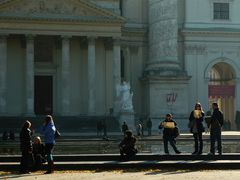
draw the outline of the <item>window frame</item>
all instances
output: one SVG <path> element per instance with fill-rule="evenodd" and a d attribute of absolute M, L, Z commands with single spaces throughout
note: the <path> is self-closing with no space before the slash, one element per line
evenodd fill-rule
<path fill-rule="evenodd" d="M 212 20 L 213 21 L 223 22 L 221 21 L 225 22 L 231 22 L 232 20 L 233 10 L 233 6 L 234 0 L 209 0 L 209 2 L 211 6 L 211 17 L 210 17 Z M 229 12 L 228 14 L 229 18 L 227 19 L 215 19 L 214 16 L 214 3 L 228 3 L 229 5 Z"/>

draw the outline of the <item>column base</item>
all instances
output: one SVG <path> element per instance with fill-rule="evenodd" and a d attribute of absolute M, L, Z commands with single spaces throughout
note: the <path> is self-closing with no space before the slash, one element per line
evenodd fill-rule
<path fill-rule="evenodd" d="M 188 85 L 189 77 L 184 76 L 176 77 L 166 77 L 156 76 L 146 79 L 145 78 L 146 96 L 148 97 L 147 101 L 148 107 L 148 112 L 149 116 L 153 119 L 153 129 L 157 129 L 160 122 L 164 120 L 167 113 L 171 113 L 173 115 L 173 119 L 178 119 L 177 121 L 178 125 L 184 128 L 184 131 L 187 127 L 187 121 L 184 119 L 188 119 L 189 113 L 189 92 Z"/>

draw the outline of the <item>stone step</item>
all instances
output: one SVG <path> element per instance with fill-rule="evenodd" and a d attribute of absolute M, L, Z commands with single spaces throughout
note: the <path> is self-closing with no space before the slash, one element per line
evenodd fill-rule
<path fill-rule="evenodd" d="M 176 155 L 169 155 L 149 154 L 138 154 L 132 158 L 131 157 L 131 161 L 190 161 L 188 162 L 195 161 L 209 161 L 224 160 L 233 161 L 240 160 L 240 153 L 225 153 L 222 155 L 209 155 L 205 154 L 199 155 L 194 155 L 188 154 L 182 153 L 184 154 Z M 83 161 L 88 162 L 96 162 L 109 161 L 107 162 L 116 161 L 120 161 L 120 157 L 119 154 L 73 154 L 69 155 L 54 155 L 54 161 L 57 162 L 81 162 Z M 0 158 L 0 162 L 4 163 L 7 162 L 20 162 L 21 155 L 1 155 Z"/>
<path fill-rule="evenodd" d="M 207 161 L 198 160 L 190 161 L 169 161 L 165 160 L 163 161 L 159 161 L 155 160 L 157 161 L 127 161 L 123 162 L 117 161 L 81 161 L 71 162 L 73 161 L 67 162 L 55 162 L 55 170 L 98 170 L 102 169 L 103 170 L 123 169 L 150 168 L 157 168 L 162 169 L 166 168 L 189 169 L 239 169 L 240 167 L 240 160 L 219 160 L 211 161 L 213 160 Z M 8 171 L 13 170 L 15 171 L 19 169 L 19 161 L 18 163 L 14 162 L 2 163 L 0 161 L 0 169 L 4 171 Z M 44 170 L 47 167 L 43 167 Z"/>

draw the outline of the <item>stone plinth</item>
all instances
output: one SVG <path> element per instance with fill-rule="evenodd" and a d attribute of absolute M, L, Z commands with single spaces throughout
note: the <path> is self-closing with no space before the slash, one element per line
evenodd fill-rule
<path fill-rule="evenodd" d="M 125 112 L 123 111 L 121 112 L 120 113 L 119 120 L 119 124 L 122 125 L 124 121 L 125 121 L 128 126 L 128 128 L 134 132 L 136 132 L 135 120 L 134 116 L 134 112 L 130 112 L 129 110 L 129 112 L 125 111 Z"/>

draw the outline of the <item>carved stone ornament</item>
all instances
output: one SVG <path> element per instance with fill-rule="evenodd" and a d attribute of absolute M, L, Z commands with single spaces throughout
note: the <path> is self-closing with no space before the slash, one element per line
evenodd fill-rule
<path fill-rule="evenodd" d="M 185 54 L 194 55 L 205 55 L 207 53 L 206 46 L 204 45 L 185 45 L 184 48 Z"/>
<path fill-rule="evenodd" d="M 11 5 L 11 6 L 1 9 L 1 13 L 7 13 L 26 14 L 52 14 L 63 15 L 88 16 L 90 15 L 93 16 L 98 14 L 92 11 L 91 11 L 83 6 L 79 5 L 81 3 L 77 3 L 77 0 L 21 0 L 21 3 L 16 3 Z"/>

